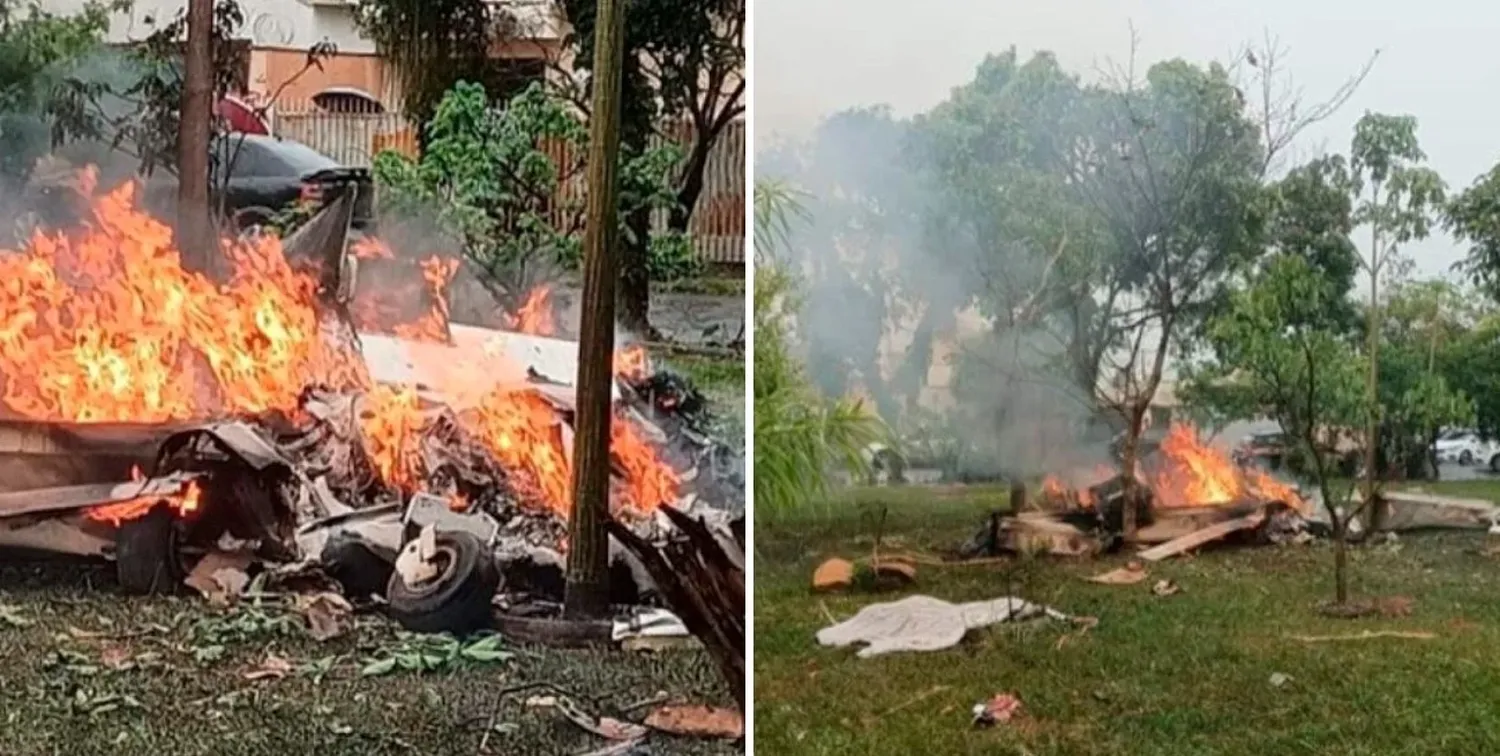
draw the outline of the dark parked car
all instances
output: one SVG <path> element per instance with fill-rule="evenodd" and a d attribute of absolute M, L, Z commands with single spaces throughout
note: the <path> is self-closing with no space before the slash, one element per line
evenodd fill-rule
<path fill-rule="evenodd" d="M 357 191 L 350 227 L 361 232 L 373 232 L 373 179 L 368 169 L 348 167 L 302 143 L 263 135 L 231 134 L 216 136 L 211 147 L 210 191 L 215 208 L 223 207 L 225 229 L 235 233 L 252 232 L 269 224 L 278 214 L 300 202 L 310 203 L 312 213 L 338 198 L 343 192 Z M 55 158 L 34 173 L 22 205 L 33 210 L 38 222 L 53 227 L 77 222 L 82 208 L 70 184 L 78 165 L 91 164 L 114 169 L 100 172 L 101 186 L 110 187 L 134 174 L 120 169 L 126 162 L 107 154 L 84 153 Z M 143 206 L 164 222 L 175 222 L 179 181 L 174 174 L 160 168 L 144 179 Z M 227 166 L 228 182 L 222 180 Z"/>
<path fill-rule="evenodd" d="M 213 148 L 211 191 L 221 192 L 229 227 L 236 232 L 250 232 L 269 224 L 279 212 L 299 202 L 311 203 L 314 210 L 337 197 L 341 191 L 358 191 L 352 226 L 365 231 L 373 222 L 373 182 L 369 170 L 344 166 L 304 144 L 290 140 L 260 135 L 231 134 L 216 139 Z M 228 182 L 222 181 L 222 166 L 228 165 Z"/>

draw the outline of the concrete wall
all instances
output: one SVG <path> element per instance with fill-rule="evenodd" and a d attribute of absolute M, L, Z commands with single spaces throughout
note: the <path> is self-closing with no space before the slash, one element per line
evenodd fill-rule
<path fill-rule="evenodd" d="M 354 4 L 348 0 L 239 0 L 245 21 L 238 36 L 260 47 L 287 48 L 305 50 L 323 41 L 331 42 L 343 53 L 374 54 L 375 45 L 360 34 L 354 22 Z M 144 39 L 186 7 L 184 0 L 138 0 L 129 12 L 114 17 L 106 40 L 117 43 Z M 518 30 L 530 36 L 546 39 L 559 39 L 565 30 L 551 3 L 537 0 L 511 0 L 503 4 L 519 18 Z M 44 10 L 60 15 L 78 13 L 83 7 L 86 0 L 42 0 L 41 5 Z"/>

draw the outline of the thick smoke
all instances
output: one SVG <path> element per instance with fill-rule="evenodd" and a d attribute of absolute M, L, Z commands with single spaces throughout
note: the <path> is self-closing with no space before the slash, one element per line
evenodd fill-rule
<path fill-rule="evenodd" d="M 827 394 L 865 393 L 904 439 L 913 464 L 940 464 L 961 477 L 1026 477 L 1088 468 L 1107 459 L 1108 431 L 1097 428 L 1094 396 L 1071 379 L 1063 335 L 1072 325 L 1054 314 L 1037 320 L 1034 282 L 1062 271 L 1044 271 L 1045 251 L 1012 244 L 985 243 L 987 229 L 973 228 L 974 219 L 983 217 L 925 154 L 923 122 L 894 118 L 886 107 L 845 111 L 827 118 L 807 141 L 777 144 L 757 154 L 757 174 L 799 188 L 806 215 L 794 229 L 786 253 L 802 286 L 802 310 L 796 331 L 813 378 Z"/>
<path fill-rule="evenodd" d="M 139 109 L 123 93 L 131 91 L 147 72 L 136 59 L 119 50 L 102 49 L 77 59 L 52 65 L 34 85 L 33 97 L 5 97 L 6 108 L 0 112 L 0 133 L 3 137 L 3 172 L 0 176 L 0 246 L 11 247 L 25 241 L 37 226 L 62 226 L 76 220 L 76 193 L 66 185 L 79 166 L 95 165 L 101 186 L 112 187 L 140 175 L 141 160 L 124 145 L 120 128 L 130 128 L 130 117 Z M 146 192 L 147 200 L 160 200 L 162 192 Z M 63 129 L 62 122 L 87 128 Z M 148 191 L 163 182 L 147 182 Z"/>

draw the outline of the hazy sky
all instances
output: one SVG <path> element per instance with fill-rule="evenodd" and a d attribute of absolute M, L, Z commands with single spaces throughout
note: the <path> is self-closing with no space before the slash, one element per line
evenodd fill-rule
<path fill-rule="evenodd" d="M 1126 59 L 1132 22 L 1138 35 L 1141 62 L 1180 57 L 1199 62 L 1226 58 L 1246 42 L 1258 42 L 1269 30 L 1289 52 L 1283 63 L 1310 102 L 1331 93 L 1379 47 L 1382 55 L 1359 91 L 1336 116 L 1304 133 L 1300 148 L 1346 152 L 1354 121 L 1366 110 L 1418 116 L 1420 140 L 1433 165 L 1456 191 L 1500 160 L 1500 57 L 1495 48 L 1500 25 L 1500 5 L 1466 0 L 1362 0 L 1046 0 L 1034 3 L 957 0 L 754 0 L 754 131 L 759 144 L 779 134 L 804 134 L 825 115 L 847 107 L 887 103 L 901 116 L 925 110 L 945 98 L 951 88 L 968 81 L 985 54 L 1016 46 L 1023 60 L 1036 50 L 1052 50 L 1067 69 L 1086 74 L 1110 59 Z M 1424 273 L 1440 273 L 1461 256 L 1461 250 L 1444 237 L 1405 249 Z"/>

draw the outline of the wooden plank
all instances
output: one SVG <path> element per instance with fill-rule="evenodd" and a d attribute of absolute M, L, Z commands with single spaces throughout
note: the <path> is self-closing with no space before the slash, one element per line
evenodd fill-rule
<path fill-rule="evenodd" d="M 659 548 L 643 539 L 623 524 L 611 518 L 604 523 L 610 534 L 645 567 L 668 606 L 703 644 L 743 711 L 745 703 L 744 573 L 739 564 L 743 556 L 726 551 L 726 545 L 703 524 L 668 506 L 661 509 L 662 514 L 675 526 L 677 533 Z"/>
<path fill-rule="evenodd" d="M 1144 525 L 1139 528 L 1137 535 L 1138 543 L 1159 545 L 1196 532 L 1202 529 L 1234 518 L 1239 513 L 1228 507 L 1203 507 L 1181 508 L 1158 507 L 1153 512 L 1154 521 L 1149 525 Z"/>
<path fill-rule="evenodd" d="M 1154 562 L 1189 551 L 1207 543 L 1221 539 L 1233 533 L 1257 527 L 1264 519 L 1264 513 L 1258 512 L 1253 514 L 1215 524 L 1143 551 L 1139 555 L 1142 559 Z"/>

